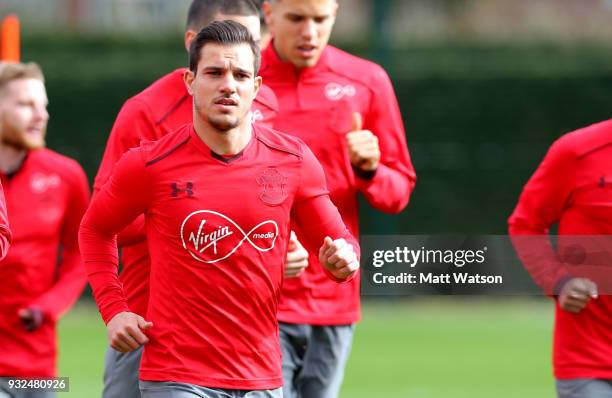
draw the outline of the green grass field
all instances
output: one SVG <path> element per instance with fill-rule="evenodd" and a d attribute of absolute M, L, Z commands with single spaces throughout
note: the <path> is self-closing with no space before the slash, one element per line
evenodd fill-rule
<path fill-rule="evenodd" d="M 550 362 L 553 309 L 551 302 L 536 299 L 494 298 L 468 299 L 455 297 L 433 298 L 410 300 L 369 302 L 364 305 L 363 320 L 358 326 L 341 398 L 370 398 L 374 397 L 395 398 L 491 398 L 554 398 L 554 393 Z M 58 397 L 96 397 L 100 396 L 103 358 L 106 345 L 105 329 L 93 305 L 81 304 L 63 319 L 60 326 L 60 375 L 70 377 L 71 392 Z"/>

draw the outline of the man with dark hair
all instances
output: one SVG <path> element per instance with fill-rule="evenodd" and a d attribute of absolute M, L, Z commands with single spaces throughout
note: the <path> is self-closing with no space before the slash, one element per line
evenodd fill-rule
<path fill-rule="evenodd" d="M 390 79 L 380 66 L 328 45 L 338 6 L 336 0 L 275 0 L 264 4 L 264 11 L 274 40 L 263 53 L 261 76 L 278 97 L 280 107 L 273 127 L 303 139 L 324 167 L 331 198 L 353 235 L 358 237 L 358 211 L 357 194 L 361 193 L 372 206 L 387 213 L 398 213 L 406 207 L 415 184 L 416 178 L 407 148 L 402 119 Z M 279 311 L 283 352 L 284 397 L 333 398 L 338 395 L 351 346 L 353 326 L 360 318 L 359 279 L 334 287 L 327 282 L 316 257 L 311 251 L 309 266 L 300 278 L 289 280 L 284 284 Z M 296 229 L 298 240 L 302 234 Z"/>
<path fill-rule="evenodd" d="M 87 179 L 81 167 L 73 160 L 45 148 L 46 129 L 49 116 L 47 110 L 47 98 L 42 71 L 36 64 L 18 64 L 0 63 L 0 178 L 4 191 L 8 213 L 11 217 L 13 240 L 7 255 L 0 263 L 0 379 L 0 397 L 20 398 L 25 397 L 47 398 L 55 395 L 43 392 L 25 392 L 10 388 L 7 377 L 30 378 L 47 378 L 57 376 L 57 349 L 56 326 L 59 319 L 79 297 L 86 283 L 86 277 L 78 247 L 77 236 L 79 224 L 87 206 L 89 193 Z M 5 224 L 5 212 L 1 205 L 0 225 Z M 6 231 L 2 225 L 0 231 Z"/>
<path fill-rule="evenodd" d="M 250 121 L 249 111 L 262 81 L 257 74 L 259 51 L 246 27 L 232 21 L 213 22 L 198 34 L 191 46 L 191 70 L 185 74 L 185 83 L 193 99 L 193 122 L 155 142 L 150 142 L 130 151 L 119 161 L 109 181 L 94 198 L 82 222 L 80 233 L 80 245 L 96 301 L 107 325 L 111 347 L 127 353 L 145 344 L 140 373 L 142 396 L 146 398 L 231 397 L 282 397 L 282 378 L 277 311 L 291 220 L 301 227 L 305 243 L 316 251 L 329 277 L 339 282 L 352 278 L 358 270 L 357 244 L 344 225 L 326 190 L 323 172 L 315 157 L 303 142 Z M 114 236 L 136 217 L 144 212 L 146 220 L 146 237 L 151 251 L 150 298 L 147 320 L 131 311 L 117 275 L 117 248 Z"/>
<path fill-rule="evenodd" d="M 12 236 L 10 231 L 6 209 L 6 205 L 5 198 L 2 186 L 0 182 L 0 260 L 4 259 L 7 253 L 11 240 Z"/>
<path fill-rule="evenodd" d="M 94 183 L 94 192 L 99 191 L 109 177 L 115 164 L 126 151 L 139 145 L 142 140 L 156 140 L 192 121 L 192 111 L 188 93 L 183 81 L 185 67 L 172 72 L 158 80 L 143 91 L 126 101 L 118 115 L 110 135 L 99 170 Z M 144 217 L 141 217 L 118 236 L 119 244 L 122 248 L 121 255 L 122 265 L 121 278 L 131 311 L 145 316 L 147 310 L 149 255 L 148 245 L 144 237 Z M 197 32 L 214 20 L 233 20 L 247 27 L 257 41 L 260 34 L 258 10 L 250 0 L 193 0 L 188 12 L 184 44 L 188 51 Z M 139 350 L 127 354 L 117 352 L 109 347 L 106 354 L 103 398 L 126 398 L 139 397 L 137 373 L 141 354 Z M 270 124 L 278 106 L 273 92 L 267 86 L 262 86 L 252 108 L 252 119 L 258 123 Z M 297 276 L 307 265 L 307 252 L 296 240 L 291 240 L 286 269 L 289 276 Z"/>
<path fill-rule="evenodd" d="M 518 204 L 508 221 L 510 234 L 520 257 L 535 281 L 555 302 L 553 365 L 558 397 L 571 398 L 612 397 L 612 298 L 610 294 L 610 238 L 612 231 L 612 120 L 607 120 L 562 136 L 551 147 L 541 163 L 522 191 Z M 555 224 L 559 227 L 555 248 L 551 243 L 548 233 Z"/>

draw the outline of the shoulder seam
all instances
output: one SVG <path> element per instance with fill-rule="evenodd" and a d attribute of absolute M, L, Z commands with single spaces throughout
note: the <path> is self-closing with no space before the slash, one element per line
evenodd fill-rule
<path fill-rule="evenodd" d="M 162 154 L 155 158 L 145 163 L 145 167 L 148 167 L 164 159 L 170 155 L 174 152 L 180 147 L 188 142 L 191 136 L 187 136 L 186 138 Z"/>
<path fill-rule="evenodd" d="M 277 150 L 283 152 L 293 155 L 297 157 L 302 161 L 303 155 L 297 152 L 290 149 L 284 148 L 277 145 L 271 143 L 258 135 L 256 138 L 265 145 L 269 147 Z"/>
<path fill-rule="evenodd" d="M 594 148 L 591 148 L 584 152 L 577 154 L 577 158 L 580 159 L 581 159 L 591 154 L 608 146 L 612 145 L 612 142 L 608 142 L 603 144 L 602 144 Z"/>

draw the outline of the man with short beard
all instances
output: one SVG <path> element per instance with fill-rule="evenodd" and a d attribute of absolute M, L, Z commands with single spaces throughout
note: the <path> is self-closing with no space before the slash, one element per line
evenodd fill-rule
<path fill-rule="evenodd" d="M 187 89 L 191 95 L 193 124 L 188 124 L 154 142 L 147 142 L 125 154 L 116 166 L 109 181 L 94 198 L 82 222 L 79 236 L 80 246 L 96 301 L 107 327 L 110 345 L 117 351 L 128 352 L 144 347 L 139 376 L 142 395 L 146 398 L 182 397 L 216 397 L 267 398 L 282 397 L 281 353 L 278 332 L 277 310 L 292 222 L 302 227 L 305 245 L 315 248 L 329 278 L 338 282 L 350 280 L 358 270 L 358 245 L 329 199 L 322 168 L 304 142 L 250 121 L 249 111 L 263 80 L 259 77 L 260 51 L 246 27 L 234 21 L 216 21 L 200 31 L 190 46 L 190 67 L 184 78 Z M 151 257 L 149 303 L 145 319 L 131 310 L 117 275 L 117 253 L 116 234 L 140 214 L 145 214 L 146 235 Z"/>
<path fill-rule="evenodd" d="M 10 246 L 11 236 L 6 209 L 6 205 L 5 198 L 2 185 L 0 183 L 0 260 L 4 259 Z"/>
<path fill-rule="evenodd" d="M 73 160 L 45 148 L 45 136 L 48 119 L 46 94 L 42 72 L 36 64 L 0 64 L 0 176 L 5 192 L 8 212 L 11 216 L 13 240 L 7 256 L 0 264 L 0 377 L 56 377 L 56 323 L 78 298 L 84 287 L 86 279 L 77 243 L 78 226 L 88 204 L 88 183 L 82 168 Z M 20 393 L 9 389 L 5 378 L 0 383 L 0 396 L 21 397 Z M 27 397 L 46 397 L 50 395 L 29 392 Z"/>
<path fill-rule="evenodd" d="M 115 165 L 124 153 L 140 144 L 141 140 L 156 140 L 192 121 L 192 104 L 182 78 L 187 68 L 180 68 L 160 78 L 144 90 L 126 101 L 119 113 L 109 137 L 102 161 L 94 183 L 94 195 L 107 182 Z M 147 309 L 149 282 L 149 251 L 144 232 L 143 215 L 118 235 L 122 263 L 121 278 L 131 311 L 144 316 Z M 249 29 L 256 41 L 260 39 L 259 11 L 250 0 L 192 0 L 188 12 L 183 46 L 188 49 L 194 37 L 203 27 L 216 20 L 232 20 L 240 23 Z M 138 387 L 138 372 L 141 350 L 128 353 L 121 353 L 109 348 L 106 353 L 103 398 L 132 398 L 141 396 Z M 271 125 L 278 106 L 272 90 L 263 85 L 253 103 L 252 118 L 258 124 Z M 287 278 L 297 277 L 308 264 L 306 251 L 297 240 L 291 240 L 285 269 Z"/>

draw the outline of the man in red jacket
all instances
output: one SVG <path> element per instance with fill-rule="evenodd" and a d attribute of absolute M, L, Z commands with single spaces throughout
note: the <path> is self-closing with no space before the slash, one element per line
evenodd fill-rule
<path fill-rule="evenodd" d="M 6 205 L 5 198 L 2 186 L 0 183 L 0 260 L 4 259 L 10 246 L 11 236 L 6 209 Z"/>
<path fill-rule="evenodd" d="M 0 64 L 0 176 L 6 197 L 7 209 L 12 221 L 13 241 L 7 256 L 0 264 L 0 377 L 56 377 L 56 322 L 73 304 L 81 293 L 86 281 L 77 242 L 78 226 L 88 204 L 88 184 L 84 172 L 75 161 L 45 148 L 45 135 L 48 118 L 46 93 L 41 70 L 34 64 Z M 0 384 L 0 396 L 4 390 L 12 397 L 15 391 L 7 391 L 7 384 Z"/>
<path fill-rule="evenodd" d="M 282 377 L 277 312 L 291 221 L 302 228 L 305 244 L 315 247 L 330 279 L 340 282 L 353 278 L 358 268 L 357 252 L 358 247 L 329 198 L 321 165 L 303 142 L 258 124 L 252 124 L 249 115 L 252 102 L 261 84 L 259 75 L 260 53 L 247 28 L 232 20 L 211 24 L 198 33 L 190 49 L 190 69 L 184 79 L 193 98 L 193 122 L 155 142 L 148 142 L 124 155 L 115 168 L 109 181 L 94 198 L 82 222 L 79 241 L 96 301 L 108 328 L 110 344 L 123 353 L 145 346 L 140 369 L 142 397 L 241 397 L 264 398 L 281 397 Z M 149 306 L 146 319 L 131 311 L 117 275 L 117 249 L 115 235 L 140 214 L 144 214 L 151 259 Z"/>
<path fill-rule="evenodd" d="M 115 164 L 126 151 L 139 145 L 142 140 L 156 140 L 192 121 L 192 108 L 191 99 L 183 81 L 183 76 L 187 69 L 182 67 L 161 78 L 144 90 L 128 100 L 120 110 L 108 140 L 106 148 L 94 185 L 94 192 L 99 191 L 109 177 Z M 144 233 L 143 216 L 119 235 L 119 244 L 122 248 L 122 266 L 121 278 L 131 311 L 145 316 L 147 308 L 149 281 L 149 251 Z M 249 0 L 193 0 L 188 12 L 184 46 L 188 49 L 197 32 L 214 20 L 233 20 L 246 26 L 258 41 L 260 37 L 259 11 Z M 127 398 L 140 396 L 138 385 L 138 367 L 142 350 L 129 353 L 121 353 L 109 347 L 106 353 L 103 398 L 119 397 Z M 273 92 L 264 84 L 255 100 L 252 112 L 252 119 L 258 123 L 271 124 L 278 106 Z M 297 241 L 292 241 L 289 246 L 288 261 L 286 268 L 288 277 L 299 275 L 307 264 L 307 252 Z"/>
<path fill-rule="evenodd" d="M 524 188 L 516 208 L 509 220 L 509 232 L 524 264 L 535 280 L 555 301 L 555 318 L 553 363 L 558 395 L 562 398 L 612 397 L 612 299 L 609 295 L 609 239 L 604 236 L 612 234 L 612 119 L 563 136 L 553 144 L 543 161 Z M 548 235 L 550 227 L 558 223 L 558 241 L 556 249 L 551 246 Z M 604 247 L 588 249 L 602 242 L 608 242 Z M 602 264 L 601 253 L 607 253 Z M 588 240 L 579 236 L 587 234 Z"/>
<path fill-rule="evenodd" d="M 265 4 L 263 8 L 274 40 L 263 53 L 261 76 L 277 95 L 279 108 L 274 127 L 304 140 L 322 164 L 332 199 L 353 235 L 358 236 L 358 217 L 357 194 L 361 193 L 373 207 L 388 213 L 398 213 L 405 208 L 415 184 L 415 175 L 408 152 L 402 120 L 391 83 L 385 71 L 378 65 L 348 54 L 328 44 L 338 5 L 335 0 L 276 0 Z M 336 397 L 340 388 L 344 368 L 350 349 L 353 327 L 360 317 L 359 279 L 337 287 L 327 281 L 315 253 L 310 252 L 310 266 L 300 278 L 285 281 L 279 310 L 284 366 L 285 397 Z M 302 231 L 296 230 L 299 240 Z"/>

